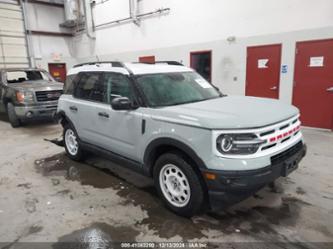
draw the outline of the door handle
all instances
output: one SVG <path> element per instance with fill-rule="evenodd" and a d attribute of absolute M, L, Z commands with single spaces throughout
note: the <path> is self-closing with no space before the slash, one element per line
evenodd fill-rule
<path fill-rule="evenodd" d="M 105 118 L 109 118 L 109 114 L 105 112 L 99 112 L 98 115 Z"/>
<path fill-rule="evenodd" d="M 269 89 L 271 90 L 275 90 L 273 91 L 277 90 L 277 86 L 274 86 Z"/>
<path fill-rule="evenodd" d="M 333 92 L 333 87 L 329 87 L 331 88 L 327 88 L 328 93 L 329 92 Z"/>
<path fill-rule="evenodd" d="M 78 110 L 79 109 L 75 106 L 71 106 L 68 108 L 72 111 L 77 112 Z"/>

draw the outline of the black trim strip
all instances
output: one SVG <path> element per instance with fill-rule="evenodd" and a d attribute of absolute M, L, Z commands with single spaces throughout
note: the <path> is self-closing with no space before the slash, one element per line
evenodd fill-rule
<path fill-rule="evenodd" d="M 144 134 L 145 133 L 146 127 L 146 120 L 144 119 L 142 120 L 141 133 Z"/>
<path fill-rule="evenodd" d="M 145 175 L 145 173 L 143 170 L 143 164 L 139 162 L 133 160 L 122 156 L 118 154 L 105 149 L 82 141 L 80 141 L 80 145 L 82 146 L 83 150 L 86 150 L 100 155 L 114 162 L 131 170 L 133 170 L 140 174 Z"/>

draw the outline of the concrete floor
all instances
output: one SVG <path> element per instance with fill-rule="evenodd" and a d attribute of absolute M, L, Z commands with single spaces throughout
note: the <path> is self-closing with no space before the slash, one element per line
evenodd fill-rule
<path fill-rule="evenodd" d="M 45 138 L 51 139 L 61 135 L 61 126 L 49 123 L 33 124 L 17 129 L 12 129 L 5 117 L 0 117 L 0 242 L 11 242 L 8 248 L 18 242 L 48 242 L 85 240 L 89 238 L 103 238 L 114 241 L 177 241 L 184 240 L 208 242 L 333 242 L 333 132 L 304 129 L 304 133 L 308 146 L 308 155 L 301 163 L 300 168 L 288 177 L 279 179 L 275 189 L 265 188 L 253 197 L 219 214 L 208 214 L 190 219 L 178 217 L 165 209 L 156 195 L 151 180 L 124 169 L 105 160 L 92 156 L 88 158 L 84 164 L 77 163 L 67 159 L 62 148 L 43 140 Z M 100 169 L 106 165 L 112 165 L 112 171 Z"/>

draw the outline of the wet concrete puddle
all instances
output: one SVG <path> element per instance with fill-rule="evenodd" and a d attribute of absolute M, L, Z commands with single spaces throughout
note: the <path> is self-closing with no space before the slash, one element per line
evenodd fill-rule
<path fill-rule="evenodd" d="M 104 249 L 110 248 L 110 243 L 114 242 L 125 241 L 135 241 L 135 237 L 140 233 L 135 230 L 128 227 L 113 227 L 107 224 L 103 223 L 95 223 L 90 226 L 86 228 L 72 232 L 72 233 L 59 238 L 59 241 L 53 245 L 53 249 L 71 249 L 78 248 L 78 244 L 80 245 L 80 249 L 90 248 L 91 249 L 96 248 L 100 249 Z"/>
<path fill-rule="evenodd" d="M 167 239 L 179 235 L 185 240 L 207 238 L 204 232 L 211 229 L 219 231 L 226 235 L 237 233 L 245 235 L 250 235 L 257 239 L 264 238 L 267 240 L 267 236 L 277 239 L 287 239 L 280 235 L 273 226 L 294 227 L 299 217 L 301 209 L 305 206 L 312 205 L 293 197 L 283 196 L 283 190 L 267 188 L 263 190 L 268 195 L 273 195 L 277 198 L 281 198 L 281 204 L 273 207 L 265 206 L 253 206 L 237 209 L 229 209 L 222 213 L 211 213 L 201 216 L 194 217 L 190 219 L 180 217 L 167 210 L 163 205 L 156 192 L 150 179 L 124 169 L 116 165 L 109 161 L 92 156 L 83 163 L 73 162 L 62 153 L 51 157 L 35 161 L 36 170 L 44 176 L 49 177 L 54 185 L 61 184 L 58 179 L 53 178 L 57 176 L 63 176 L 68 180 L 78 181 L 83 185 L 89 185 L 99 189 L 110 188 L 118 191 L 117 194 L 124 198 L 123 206 L 129 203 L 140 206 L 147 211 L 148 217 L 139 222 L 134 227 L 113 227 L 104 223 L 95 223 L 84 229 L 76 231 L 59 239 L 60 242 L 77 241 L 87 241 L 92 236 L 99 241 L 134 241 L 142 226 L 148 226 L 149 230 L 153 230 L 157 236 Z M 65 189 L 56 194 L 70 194 L 70 190 Z M 254 196 L 258 199 L 263 199 L 260 193 Z M 105 168 L 108 166 L 111 170 Z"/>

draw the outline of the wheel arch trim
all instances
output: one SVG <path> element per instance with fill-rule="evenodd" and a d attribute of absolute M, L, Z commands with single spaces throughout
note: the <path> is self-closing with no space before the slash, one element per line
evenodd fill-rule
<path fill-rule="evenodd" d="M 161 138 L 157 138 L 150 142 L 146 148 L 144 154 L 143 160 L 144 164 L 144 170 L 147 175 L 152 175 L 152 171 L 153 167 L 154 159 L 157 159 L 155 154 L 157 149 L 163 147 L 163 146 L 168 147 L 172 147 L 182 152 L 192 159 L 195 163 L 197 165 L 198 169 L 207 169 L 207 167 L 205 163 L 190 146 L 174 138 L 163 137 Z"/>
<path fill-rule="evenodd" d="M 60 121 L 60 122 L 63 126 L 63 120 L 64 120 L 70 124 L 75 130 L 75 127 L 73 123 L 70 119 L 66 114 L 65 111 L 62 110 L 58 112 L 54 115 L 54 119 L 58 122 Z"/>

